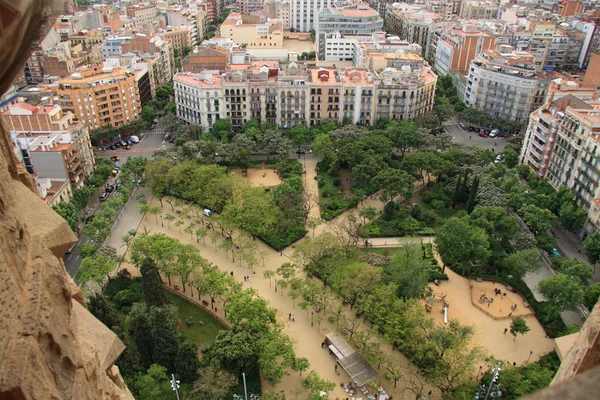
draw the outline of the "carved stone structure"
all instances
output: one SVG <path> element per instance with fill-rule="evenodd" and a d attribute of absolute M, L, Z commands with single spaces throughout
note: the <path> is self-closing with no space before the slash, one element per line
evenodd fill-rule
<path fill-rule="evenodd" d="M 66 223 L 40 199 L 30 176 L 14 155 L 7 133 L 3 128 L 0 137 L 0 398 L 9 400 L 42 399 L 60 400 L 67 399 L 133 399 L 114 363 L 125 347 L 117 336 L 91 315 L 85 307 L 82 293 L 66 272 L 61 257 L 76 239 Z M 0 0 L 0 19 L 3 23 L 0 40 L 0 92 L 4 92 L 23 66 L 29 42 L 37 37 L 43 21 L 43 13 L 48 11 L 36 0 Z"/>

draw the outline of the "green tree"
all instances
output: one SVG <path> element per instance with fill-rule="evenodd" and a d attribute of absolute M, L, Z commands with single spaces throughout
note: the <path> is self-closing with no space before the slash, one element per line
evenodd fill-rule
<path fill-rule="evenodd" d="M 80 212 L 73 203 L 69 203 L 61 202 L 56 205 L 52 206 L 53 210 L 59 215 L 66 221 L 73 232 L 78 233 L 78 224 L 80 220 Z"/>
<path fill-rule="evenodd" d="M 221 400 L 225 400 L 233 387 L 237 385 L 238 381 L 237 377 L 231 373 L 214 365 L 209 365 L 198 370 L 198 374 L 201 378 L 197 379 L 194 384 L 189 397 L 193 400 L 203 400 L 208 399 Z"/>
<path fill-rule="evenodd" d="M 272 226 L 276 224 L 279 213 L 278 209 L 274 203 L 272 193 L 270 192 L 265 192 L 263 188 L 250 186 L 245 184 L 237 188 L 232 196 L 227 203 L 222 213 L 222 217 L 231 223 L 236 225 L 253 236 L 262 236 Z M 252 204 L 252 207 L 246 206 Z"/>
<path fill-rule="evenodd" d="M 403 246 L 397 254 L 390 259 L 390 263 L 384 270 L 385 282 L 394 282 L 398 288 L 397 293 L 399 298 L 408 299 L 418 299 L 424 296 L 427 286 L 428 281 L 427 264 L 423 257 L 423 250 L 419 244 Z"/>
<path fill-rule="evenodd" d="M 532 228 L 538 233 L 542 233 L 548 231 L 551 227 L 556 218 L 549 210 L 538 207 L 532 204 L 524 204 L 519 210 L 519 214 L 521 214 L 527 225 Z"/>
<path fill-rule="evenodd" d="M 594 307 L 598 300 L 600 296 L 600 283 L 596 283 L 596 284 L 588 286 L 585 290 L 584 293 L 584 303 L 587 309 L 591 311 Z"/>
<path fill-rule="evenodd" d="M 504 159 L 504 163 L 507 167 L 511 169 L 515 167 L 518 163 L 519 161 L 519 157 L 518 153 L 514 150 L 509 148 L 510 149 L 505 149 L 504 154 L 503 152 Z"/>
<path fill-rule="evenodd" d="M 385 134 L 393 143 L 393 149 L 400 152 L 402 159 L 408 151 L 417 148 L 425 144 L 425 138 L 419 131 L 415 123 L 413 122 L 401 122 L 390 126 L 386 129 Z"/>
<path fill-rule="evenodd" d="M 373 221 L 377 216 L 378 212 L 376 208 L 371 206 L 367 206 L 360 210 L 359 215 L 363 220 L 363 224 L 366 225 L 366 221 L 367 219 L 371 221 Z"/>
<path fill-rule="evenodd" d="M 513 239 L 516 232 L 520 231 L 516 218 L 510 216 L 504 207 L 496 206 L 477 206 L 469 216 L 471 224 L 482 228 L 486 231 L 493 241 L 507 241 Z"/>
<path fill-rule="evenodd" d="M 106 283 L 110 278 L 109 275 L 117 266 L 121 258 L 116 253 L 116 249 L 106 246 L 99 248 L 97 252 L 92 256 L 89 256 L 82 259 L 80 267 L 75 277 L 83 284 L 91 281 L 103 288 Z"/>
<path fill-rule="evenodd" d="M 147 105 L 143 107 L 141 115 L 142 120 L 146 121 L 147 123 L 151 123 L 156 117 L 156 109 L 149 105 Z"/>
<path fill-rule="evenodd" d="M 471 273 L 475 271 L 473 266 L 483 266 L 488 260 L 491 254 L 489 247 L 488 237 L 485 230 L 470 225 L 467 219 L 460 219 L 453 216 L 442 225 L 436 229 L 435 241 L 440 254 L 446 263 L 450 265 L 459 267 L 463 273 Z"/>
<path fill-rule="evenodd" d="M 520 317 L 513 317 L 512 320 L 510 327 L 510 332 L 514 337 L 514 341 L 516 341 L 516 338 L 518 334 L 522 334 L 523 335 L 530 331 L 530 329 L 524 319 Z"/>
<path fill-rule="evenodd" d="M 587 286 L 592 278 L 593 274 L 592 268 L 586 263 L 577 261 L 575 258 L 563 257 L 555 257 L 553 260 L 553 264 L 557 270 L 561 273 L 569 276 L 577 280 L 583 287 Z"/>
<path fill-rule="evenodd" d="M 174 365 L 175 369 L 175 373 L 178 378 L 180 378 L 183 383 L 191 383 L 195 381 L 197 377 L 197 372 L 199 367 L 198 350 L 197 345 L 185 340 L 184 342 L 179 344 L 177 354 Z"/>
<path fill-rule="evenodd" d="M 157 306 L 159 307 L 170 303 L 164 289 L 162 280 L 154 262 L 151 258 L 145 258 L 142 262 L 140 267 L 141 281 L 144 290 L 144 294 L 147 304 L 151 306 Z"/>
<path fill-rule="evenodd" d="M 146 304 L 141 302 L 139 303 L 134 303 L 127 318 L 130 331 L 140 356 L 141 363 L 144 368 L 149 367 L 153 362 L 154 343 L 151 331 L 151 325 L 148 313 L 148 308 Z"/>
<path fill-rule="evenodd" d="M 594 232 L 583 241 L 583 252 L 591 263 L 594 265 L 594 272 L 597 263 L 600 262 L 600 233 Z"/>
<path fill-rule="evenodd" d="M 559 221 L 563 227 L 571 232 L 576 233 L 583 227 L 587 218 L 587 214 L 582 208 L 577 206 L 574 204 L 569 202 L 562 205 L 559 211 Z"/>
<path fill-rule="evenodd" d="M 582 303 L 584 299 L 584 292 L 580 283 L 573 278 L 564 274 L 560 273 L 558 274 L 540 281 L 538 285 L 538 290 L 547 300 L 550 307 L 550 311 L 555 315 L 559 315 L 560 312 L 574 309 L 577 305 Z"/>
<path fill-rule="evenodd" d="M 120 322 L 118 312 L 114 306 L 107 299 L 102 293 L 95 293 L 88 298 L 87 302 L 88 310 L 99 320 L 105 325 L 111 329 L 116 326 L 120 326 Z"/>
<path fill-rule="evenodd" d="M 508 274 L 516 278 L 522 278 L 528 272 L 535 272 L 540 270 L 542 266 L 541 261 L 541 255 L 539 249 L 535 248 L 532 248 L 518 251 L 507 256 L 501 263 L 503 270 Z"/>
<path fill-rule="evenodd" d="M 326 393 L 332 391 L 336 387 L 335 383 L 322 379 L 315 371 L 311 371 L 308 375 L 302 382 L 302 386 L 309 391 L 309 400 L 319 400 L 323 399 L 322 392 Z"/>
<path fill-rule="evenodd" d="M 475 206 L 475 201 L 478 189 L 479 183 L 479 177 L 476 176 L 473 180 L 473 182 L 471 186 L 469 195 L 468 200 L 466 205 L 467 211 L 470 214 L 473 210 Z"/>
<path fill-rule="evenodd" d="M 382 190 L 381 200 L 385 202 L 392 201 L 397 196 L 401 194 L 407 197 L 409 193 L 412 193 L 414 179 L 405 171 L 397 169 L 388 168 L 379 172 L 372 180 L 372 183 L 375 188 Z"/>
<path fill-rule="evenodd" d="M 167 375 L 166 367 L 156 364 L 151 365 L 146 374 L 141 374 L 135 377 L 133 385 L 137 394 L 136 398 L 142 400 L 166 400 L 172 398 L 172 389 L 170 384 L 170 380 Z"/>
<path fill-rule="evenodd" d="M 153 306 L 149 308 L 149 316 L 152 338 L 154 346 L 153 351 L 153 358 L 154 362 L 166 367 L 168 372 L 175 372 L 175 362 L 178 352 L 178 335 L 176 330 L 177 324 L 177 309 L 171 305 L 166 305 L 161 307 Z"/>
<path fill-rule="evenodd" d="M 523 231 L 519 230 L 514 236 L 514 247 L 516 251 L 537 248 L 537 242 L 534 235 L 528 231 Z"/>

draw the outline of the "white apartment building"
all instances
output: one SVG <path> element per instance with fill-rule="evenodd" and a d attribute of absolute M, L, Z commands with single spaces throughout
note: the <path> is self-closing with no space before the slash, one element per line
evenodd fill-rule
<path fill-rule="evenodd" d="M 548 83 L 535 70 L 534 58 L 530 53 L 513 51 L 510 46 L 502 45 L 496 50 L 486 50 L 479 54 L 471 63 L 467 78 L 468 80 L 464 97 L 466 105 L 488 111 L 491 116 L 503 118 L 520 122 L 526 121 L 532 111 L 538 108 L 544 101 Z"/>
<path fill-rule="evenodd" d="M 333 4 L 333 0 L 290 0 L 290 28 L 302 32 L 306 32 L 316 28 L 318 20 L 319 13 L 331 7 Z"/>
<path fill-rule="evenodd" d="M 134 23 L 136 28 L 143 31 L 148 32 L 153 32 L 155 24 L 157 20 L 158 11 L 157 8 L 151 5 L 146 5 L 136 4 L 134 5 L 127 5 L 126 10 L 127 16 L 134 19 Z"/>
<path fill-rule="evenodd" d="M 370 35 L 374 33 L 379 32 L 383 29 L 383 20 L 376 11 L 366 5 L 361 4 L 359 5 L 350 6 L 339 8 L 331 8 L 324 11 L 319 15 L 316 30 L 318 57 L 321 60 L 352 60 L 354 53 L 355 55 L 354 42 L 349 38 L 344 38 L 345 35 Z"/>

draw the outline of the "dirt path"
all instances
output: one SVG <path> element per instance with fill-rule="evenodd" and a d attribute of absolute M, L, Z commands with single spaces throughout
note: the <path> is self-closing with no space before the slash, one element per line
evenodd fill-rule
<path fill-rule="evenodd" d="M 266 253 L 264 265 L 260 263 L 252 272 L 243 261 L 241 267 L 237 257 L 235 263 L 222 251 L 215 250 L 215 246 L 207 240 L 206 245 L 201 242 L 196 244 L 196 238 L 191 238 L 189 234 L 182 233 L 172 223 L 170 230 L 166 224 L 163 228 L 153 217 L 145 217 L 140 227 L 141 231 L 145 228 L 154 233 L 163 233 L 179 240 L 184 243 L 196 245 L 204 258 L 218 266 L 222 271 L 233 272 L 236 279 L 246 287 L 254 288 L 271 306 L 277 310 L 277 319 L 285 326 L 284 331 L 288 334 L 295 344 L 295 349 L 297 357 L 306 357 L 311 365 L 310 369 L 314 370 L 323 378 L 336 383 L 336 389 L 329 394 L 331 399 L 348 397 L 347 393 L 339 386 L 343 382 L 350 382 L 350 377 L 339 367 L 340 375 L 336 375 L 334 369 L 336 359 L 320 346 L 326 334 L 335 328 L 325 318 L 321 323 L 319 332 L 317 326 L 310 326 L 310 315 L 294 305 L 286 290 L 282 294 L 281 290 L 275 291 L 269 280 L 263 277 L 263 270 L 274 270 L 283 263 L 288 261 L 292 251 L 284 250 L 283 256 L 261 242 L 257 241 L 258 246 Z M 288 395 L 300 387 L 302 378 L 295 371 L 290 371 L 290 375 L 285 377 L 281 383 L 274 388 L 277 391 L 284 390 Z M 390 395 L 397 399 L 411 400 L 415 395 L 403 389 L 403 385 L 399 384 L 397 389 L 393 390 L 393 383 L 382 378 L 382 385 Z M 384 344 L 383 350 L 395 356 L 403 365 L 408 366 L 409 362 L 399 351 L 392 351 L 391 345 Z M 225 318 L 221 301 L 217 301 L 215 305 L 218 317 Z M 172 285 L 178 285 L 182 294 L 181 285 L 179 277 L 171 277 Z M 289 314 L 295 314 L 295 322 L 287 324 Z M 268 384 L 264 383 L 263 390 L 268 391 L 274 390 Z M 249 275 L 250 279 L 247 283 L 242 279 L 245 275 Z M 159 206 L 158 201 L 152 201 L 152 206 Z M 185 295 L 190 297 L 190 291 L 188 287 Z M 197 294 L 193 292 L 193 298 L 197 299 Z M 131 266 L 132 273 L 138 273 Z M 363 328 L 368 329 L 367 325 L 363 323 Z M 349 316 L 351 311 L 347 308 Z"/>

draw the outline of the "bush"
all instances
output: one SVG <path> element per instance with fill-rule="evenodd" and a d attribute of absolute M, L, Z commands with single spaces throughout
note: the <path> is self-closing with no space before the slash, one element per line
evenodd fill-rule
<path fill-rule="evenodd" d="M 337 177 L 333 179 L 333 185 L 337 187 L 341 186 L 342 181 L 341 178 Z"/>
<path fill-rule="evenodd" d="M 318 187 L 320 188 L 324 187 L 326 183 L 325 179 L 319 176 L 317 180 L 318 182 Z"/>
<path fill-rule="evenodd" d="M 140 282 L 135 282 L 130 285 L 128 289 L 120 291 L 113 296 L 113 301 L 116 308 L 120 311 L 124 313 L 129 313 L 130 309 L 133 304 L 144 300 L 143 288 Z"/>
<path fill-rule="evenodd" d="M 438 199 L 430 201 L 430 205 L 435 209 L 438 210 L 446 207 L 446 205 L 444 201 L 442 200 L 436 200 Z"/>

